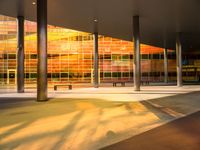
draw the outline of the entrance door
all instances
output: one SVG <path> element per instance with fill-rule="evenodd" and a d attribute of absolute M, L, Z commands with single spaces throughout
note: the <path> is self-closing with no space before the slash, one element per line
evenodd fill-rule
<path fill-rule="evenodd" d="M 7 84 L 14 84 L 15 86 L 16 82 L 16 70 L 8 70 L 7 73 Z"/>

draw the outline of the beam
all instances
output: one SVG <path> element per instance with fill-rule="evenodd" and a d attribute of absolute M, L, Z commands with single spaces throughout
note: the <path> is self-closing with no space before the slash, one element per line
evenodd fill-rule
<path fill-rule="evenodd" d="M 18 16 L 17 19 L 18 26 L 17 43 L 17 92 L 20 93 L 24 93 L 24 17 L 22 16 Z"/>
<path fill-rule="evenodd" d="M 47 75 L 47 0 L 37 0 L 37 42 L 38 56 L 38 60 L 37 75 L 38 73 L 37 82 L 37 101 L 46 101 L 48 97 L 47 96 Z"/>
<path fill-rule="evenodd" d="M 164 82 L 167 83 L 168 83 L 168 51 L 166 47 L 164 50 Z"/>
<path fill-rule="evenodd" d="M 176 35 L 176 57 L 177 71 L 177 86 L 180 87 L 183 85 L 182 82 L 182 46 L 181 39 L 181 35 L 182 34 L 178 33 Z"/>
<path fill-rule="evenodd" d="M 133 67 L 134 73 L 134 90 L 136 91 L 140 91 L 140 86 L 141 82 L 140 84 L 141 76 L 141 72 L 140 57 L 140 36 L 139 21 L 139 16 L 134 16 L 133 19 L 133 34 L 134 50 L 134 69 Z"/>

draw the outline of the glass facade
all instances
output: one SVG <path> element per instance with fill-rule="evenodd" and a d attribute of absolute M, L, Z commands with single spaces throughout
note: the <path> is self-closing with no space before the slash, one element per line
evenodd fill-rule
<path fill-rule="evenodd" d="M 91 83 L 93 78 L 93 51 L 94 47 L 93 34 L 48 25 L 48 79 L 49 83 L 63 83 L 68 82 L 87 83 Z M 99 35 L 99 67 L 100 81 L 101 83 L 114 81 L 116 80 L 133 81 L 133 43 L 128 41 L 121 40 L 105 36 Z M 17 43 L 17 24 L 16 19 L 4 16 L 0 16 L 0 85 L 11 84 L 16 84 L 16 61 L 17 57 L 16 55 Z M 163 49 L 161 48 L 151 46 L 142 44 L 141 47 L 141 56 L 142 78 L 147 78 L 152 81 L 164 81 L 164 72 Z M 37 50 L 36 23 L 28 21 L 25 21 L 25 84 L 35 84 L 37 76 Z M 176 80 L 176 60 L 175 51 L 169 50 L 168 54 L 169 72 L 169 80 Z M 195 74 L 191 67 L 189 70 L 187 67 L 183 75 L 186 76 L 191 76 L 191 81 L 193 77 L 198 76 L 198 68 L 200 65 L 199 58 L 199 54 L 195 55 L 198 59 L 192 59 L 193 63 L 191 63 L 190 59 L 185 57 L 185 65 L 196 66 L 197 68 Z"/>

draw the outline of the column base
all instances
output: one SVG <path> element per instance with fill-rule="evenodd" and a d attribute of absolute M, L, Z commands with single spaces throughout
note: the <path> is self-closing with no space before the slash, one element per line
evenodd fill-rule
<path fill-rule="evenodd" d="M 17 93 L 25 93 L 24 90 L 22 91 L 17 91 Z"/>
<path fill-rule="evenodd" d="M 134 91 L 142 91 L 139 89 L 134 89 Z"/>
<path fill-rule="evenodd" d="M 43 99 L 45 100 L 38 99 L 35 101 L 40 102 L 46 102 L 50 99 Z"/>
<path fill-rule="evenodd" d="M 94 88 L 99 88 L 99 86 L 97 85 L 95 85 Z"/>

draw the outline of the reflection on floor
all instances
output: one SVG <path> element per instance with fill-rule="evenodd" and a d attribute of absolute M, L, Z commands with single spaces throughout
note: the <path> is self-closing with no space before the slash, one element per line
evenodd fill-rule
<path fill-rule="evenodd" d="M 55 92 L 53 91 L 49 91 L 50 101 L 43 103 L 39 103 L 35 102 L 36 91 L 27 90 L 27 92 L 23 94 L 16 94 L 13 90 L 1 91 L 0 98 L 0 149 L 31 149 L 35 150 L 40 149 L 44 150 L 55 149 L 73 149 L 89 150 L 98 149 L 126 139 L 145 132 L 171 121 L 200 110 L 200 103 L 199 99 L 200 93 L 200 86 L 187 86 L 180 88 L 171 86 L 167 87 L 157 86 L 155 87 L 143 87 L 141 92 L 133 92 L 132 87 L 118 88 L 101 88 L 97 89 L 89 88 L 81 88 L 70 91 L 63 90 Z"/>

